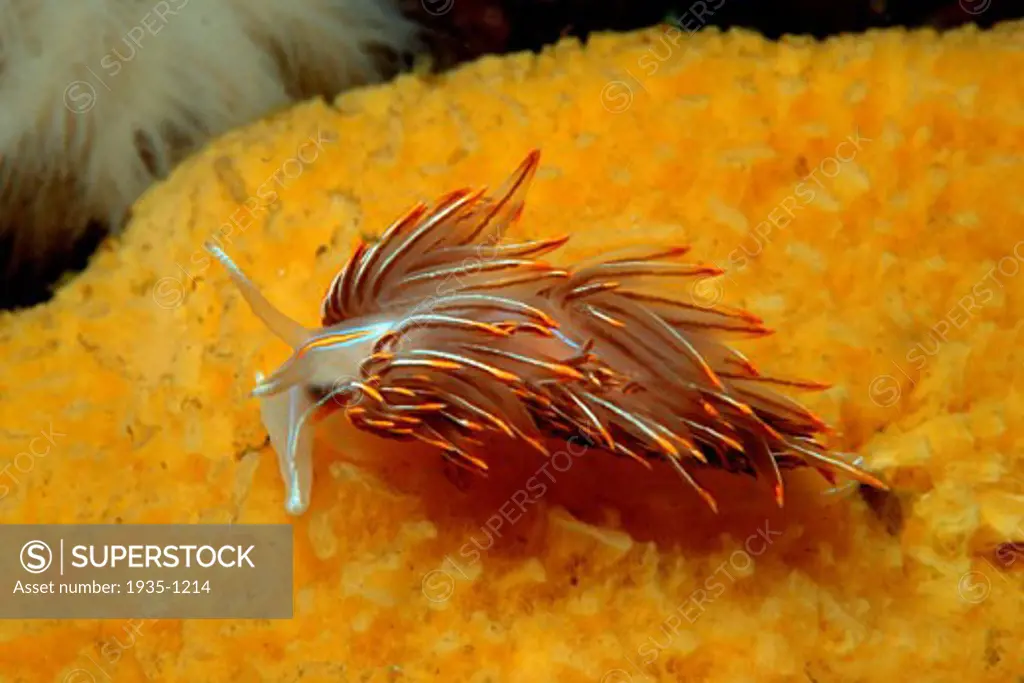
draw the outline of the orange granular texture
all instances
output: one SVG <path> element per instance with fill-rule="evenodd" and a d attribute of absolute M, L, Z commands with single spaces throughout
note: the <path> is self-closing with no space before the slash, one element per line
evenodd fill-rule
<path fill-rule="evenodd" d="M 2 318 L 0 330 L 0 465 L 7 465 L 42 428 L 62 433 L 46 456 L 23 461 L 0 504 L 3 522 L 290 522 L 295 528 L 295 619 L 288 621 L 165 621 L 149 624 L 112 663 L 99 649 L 123 631 L 119 621 L 0 622 L 0 680 L 56 681 L 78 668 L 119 681 L 646 681 L 1008 681 L 1024 674 L 1020 624 L 1023 558 L 993 552 L 1006 541 L 1024 540 L 1024 296 L 1022 223 L 1024 175 L 1024 26 L 1011 23 L 991 32 L 877 32 L 816 42 L 794 38 L 772 43 L 748 33 L 681 35 L 665 29 L 558 44 L 542 54 L 487 58 L 445 76 L 409 76 L 326 103 L 309 103 L 216 141 L 138 203 L 130 228 L 46 306 Z M 433 453 L 331 427 L 319 432 L 313 506 L 294 522 L 285 516 L 277 465 L 248 392 L 256 370 L 268 371 L 286 355 L 200 249 L 215 234 L 274 302 L 304 322 L 315 323 L 320 296 L 359 235 L 375 236 L 411 203 L 461 186 L 499 183 L 534 145 L 543 149 L 542 165 L 516 238 L 573 234 L 558 260 L 568 262 L 630 244 L 692 243 L 695 257 L 727 268 L 728 276 L 698 285 L 699 293 L 761 314 L 779 334 L 741 346 L 767 372 L 831 381 L 833 389 L 801 398 L 836 426 L 835 446 L 858 453 L 895 488 L 889 503 L 822 496 L 822 482 L 803 472 L 790 477 L 785 511 L 741 477 L 709 478 L 724 510 L 716 518 L 667 470 L 646 471 L 595 452 L 572 458 L 568 471 L 536 475 L 539 455 L 501 445 L 488 452 L 496 471 L 488 480 L 452 483 Z"/>

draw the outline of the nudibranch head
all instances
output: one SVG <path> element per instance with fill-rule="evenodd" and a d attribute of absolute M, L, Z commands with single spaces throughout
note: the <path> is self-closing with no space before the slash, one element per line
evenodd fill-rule
<path fill-rule="evenodd" d="M 226 267 L 232 279 L 251 308 L 273 333 L 293 348 L 293 354 L 269 378 L 257 373 L 257 385 L 251 394 L 260 399 L 262 420 L 279 459 L 280 471 L 286 487 L 286 510 L 298 516 L 309 507 L 312 484 L 312 419 L 334 405 L 343 405 L 357 389 L 358 366 L 378 340 L 389 331 L 391 324 L 385 321 L 347 327 L 337 326 L 320 330 L 307 329 L 270 304 L 254 284 L 218 245 L 208 241 L 204 247 Z"/>

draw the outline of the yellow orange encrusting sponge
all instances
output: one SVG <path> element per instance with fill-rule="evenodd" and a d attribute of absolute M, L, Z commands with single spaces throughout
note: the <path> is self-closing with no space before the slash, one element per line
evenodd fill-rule
<path fill-rule="evenodd" d="M 515 238 L 530 239 L 573 233 L 558 257 L 569 263 L 628 245 L 690 243 L 694 258 L 725 267 L 728 275 L 695 285 L 693 296 L 740 306 L 761 316 L 778 334 L 741 347 L 766 373 L 829 381 L 831 390 L 798 397 L 835 426 L 834 447 L 856 453 L 895 490 L 892 496 L 825 496 L 820 479 L 792 472 L 781 512 L 740 477 L 709 480 L 723 509 L 716 517 L 672 477 L 576 449 L 546 463 L 533 450 L 496 450 L 490 478 L 468 480 L 442 467 L 435 453 L 338 428 L 317 433 L 314 501 L 295 525 L 295 618 L 282 622 L 170 621 L 148 623 L 113 663 L 102 658 L 103 643 L 125 634 L 120 621 L 0 622 L 0 670 L 9 681 L 59 680 L 79 668 L 120 681 L 766 681 L 1011 681 L 1024 674 L 1018 626 L 1024 561 L 1006 546 L 1024 539 L 1024 198 L 1024 82 L 1004 75 L 1024 72 L 1024 25 L 1010 23 L 990 32 L 876 32 L 817 43 L 799 38 L 772 43 L 743 31 L 680 36 L 662 29 L 560 44 L 540 54 L 490 58 L 440 77 L 412 76 L 340 97 L 332 106 L 313 102 L 217 140 L 140 200 L 125 236 L 104 246 L 88 269 L 45 306 L 0 318 L 0 518 L 5 522 L 285 522 L 277 465 L 248 390 L 289 351 L 263 329 L 201 247 L 217 238 L 277 306 L 305 324 L 316 322 L 320 297 L 359 235 L 376 236 L 411 204 L 462 186 L 499 183 L 528 149 L 540 147 L 544 155 Z M 44 456 L 18 456 L 42 429 L 53 437 Z"/>

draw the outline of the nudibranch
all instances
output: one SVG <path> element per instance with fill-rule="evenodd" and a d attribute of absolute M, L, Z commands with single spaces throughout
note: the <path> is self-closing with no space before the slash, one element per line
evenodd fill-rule
<path fill-rule="evenodd" d="M 388 438 L 421 441 L 437 447 L 444 459 L 475 472 L 486 473 L 485 439 L 498 435 L 517 440 L 546 457 L 551 439 L 580 438 L 588 447 L 631 459 L 648 468 L 658 461 L 667 463 L 715 511 L 718 503 L 693 474 L 705 467 L 750 475 L 767 484 L 777 505 L 783 505 L 783 469 L 812 467 L 835 485 L 837 474 L 882 490 L 884 482 L 826 447 L 820 437 L 829 429 L 816 415 L 771 387 L 821 389 L 824 385 L 765 376 L 743 355 L 722 343 L 724 335 L 769 335 L 761 320 L 750 313 L 668 296 L 663 283 L 722 274 L 716 267 L 680 262 L 685 246 L 641 246 L 562 269 L 539 259 L 565 244 L 567 237 L 521 242 L 505 241 L 506 233 L 521 218 L 526 193 L 538 167 L 540 152 L 532 151 L 505 184 L 491 195 L 485 189 L 457 189 L 430 205 L 421 202 L 390 226 L 374 243 L 361 243 L 331 283 L 321 305 L 321 327 L 309 330 L 273 306 L 219 246 L 208 241 L 205 246 L 224 266 L 253 311 L 294 353 L 269 377 L 258 376 L 252 395 L 260 399 L 262 418 L 279 459 L 289 513 L 299 515 L 308 508 L 312 487 L 312 425 L 325 415 L 341 410 L 353 426 Z"/>

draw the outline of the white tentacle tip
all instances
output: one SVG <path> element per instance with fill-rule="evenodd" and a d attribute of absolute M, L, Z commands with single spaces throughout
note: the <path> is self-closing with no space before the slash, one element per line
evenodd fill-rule
<path fill-rule="evenodd" d="M 844 497 L 859 488 L 860 482 L 852 480 L 842 484 L 822 491 L 823 495 L 839 498 Z M 859 455 L 851 462 L 854 467 L 861 468 L 865 461 L 864 457 Z"/>
<path fill-rule="evenodd" d="M 305 513 L 309 507 L 309 501 L 308 497 L 302 495 L 299 489 L 295 488 L 288 491 L 285 507 L 286 511 L 289 515 L 298 517 Z"/>

